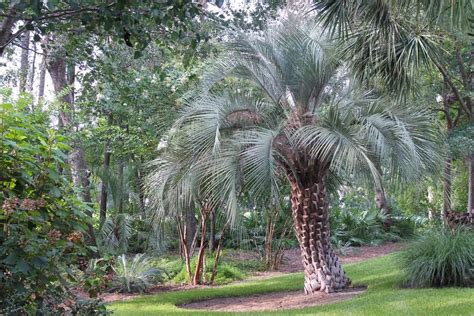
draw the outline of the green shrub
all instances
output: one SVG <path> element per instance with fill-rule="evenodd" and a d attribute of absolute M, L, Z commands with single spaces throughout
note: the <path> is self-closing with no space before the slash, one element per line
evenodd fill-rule
<path fill-rule="evenodd" d="M 456 286 L 470 286 L 474 285 L 474 232 L 460 229 L 453 232 L 439 228 L 438 230 L 432 230 L 425 233 L 407 249 L 403 252 L 402 259 L 402 265 L 406 273 L 407 279 L 407 285 L 413 287 L 433 287 Z"/>
<path fill-rule="evenodd" d="M 143 254 L 136 254 L 131 260 L 124 255 L 118 257 L 115 264 L 112 267 L 116 275 L 114 276 L 110 290 L 113 291 L 132 293 L 130 292 L 146 292 L 153 283 L 162 283 L 164 279 L 165 273 L 164 271 L 153 267 L 152 261 Z"/>
<path fill-rule="evenodd" d="M 28 110 L 31 99 L 22 96 L 16 103 L 0 103 L 0 284 L 0 314 L 20 315 L 25 314 L 51 314 L 57 307 L 53 302 L 60 304 L 68 294 L 72 268 L 89 253 L 85 245 L 88 218 L 85 214 L 90 210 L 88 206 L 79 201 L 67 176 L 68 169 L 66 152 L 70 149 L 66 138 L 50 127 L 48 113 Z M 66 171 L 62 173 L 58 172 L 59 168 Z"/>
<path fill-rule="evenodd" d="M 236 267 L 225 263 L 223 263 L 218 266 L 217 273 L 216 278 L 215 276 L 214 284 L 226 284 L 236 280 L 240 280 L 244 278 L 244 274 L 241 270 Z M 188 275 L 184 264 L 181 270 L 173 279 L 173 282 L 178 283 L 189 283 Z M 206 267 L 205 280 L 209 280 L 211 279 L 213 264 L 214 266 L 214 258 L 206 258 Z M 197 258 L 195 257 L 191 262 L 192 271 L 194 271 L 196 266 Z"/>

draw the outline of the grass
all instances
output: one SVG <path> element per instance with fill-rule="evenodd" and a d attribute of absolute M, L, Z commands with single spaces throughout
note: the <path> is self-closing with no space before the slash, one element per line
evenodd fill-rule
<path fill-rule="evenodd" d="M 324 315 L 465 315 L 474 315 L 474 288 L 412 289 L 404 289 L 400 287 L 403 277 L 399 267 L 397 253 L 359 263 L 346 265 L 345 269 L 355 284 L 368 284 L 368 291 L 353 299 L 332 304 L 301 309 L 272 312 L 254 312 L 250 314 L 275 315 L 311 314 Z M 167 315 L 171 314 L 188 315 L 204 314 L 209 315 L 225 315 L 230 313 L 203 311 L 192 311 L 180 309 L 176 305 L 188 302 L 217 297 L 245 296 L 260 293 L 265 293 L 301 289 L 303 282 L 302 273 L 295 273 L 263 280 L 247 282 L 219 287 L 160 293 L 155 295 L 141 296 L 132 300 L 117 302 L 110 305 L 115 315 Z"/>

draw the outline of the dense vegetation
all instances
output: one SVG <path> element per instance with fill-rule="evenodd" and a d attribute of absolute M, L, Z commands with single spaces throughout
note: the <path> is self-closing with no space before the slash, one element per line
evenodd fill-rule
<path fill-rule="evenodd" d="M 290 282 L 294 275 L 251 283 L 159 295 L 150 299 L 119 303 L 111 306 L 116 313 L 177 311 L 173 304 L 214 296 L 233 296 L 304 288 L 306 293 L 337 291 L 359 282 L 371 286 L 365 295 L 334 306 L 311 308 L 308 312 L 376 314 L 388 309 L 416 313 L 463 313 L 471 289 L 443 289 L 436 293 L 428 287 L 472 287 L 474 283 L 474 108 L 472 102 L 472 1 L 384 0 L 380 1 L 316 0 L 311 1 L 257 0 L 244 7 L 235 1 L 14 0 L 0 2 L 0 314 L 74 314 L 85 315 L 109 313 L 101 300 L 106 293 L 147 293 L 163 285 L 221 285 L 244 279 L 258 271 L 278 270 L 286 263 L 288 250 L 298 248 L 302 252 L 304 275 L 299 282 Z M 402 254 L 342 267 L 339 257 L 357 253 L 361 247 L 402 241 L 408 245 Z M 457 311 L 435 301 L 438 294 L 460 303 Z"/>

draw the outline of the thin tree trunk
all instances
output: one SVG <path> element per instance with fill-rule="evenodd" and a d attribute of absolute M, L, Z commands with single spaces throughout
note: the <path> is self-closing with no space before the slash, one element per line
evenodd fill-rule
<path fill-rule="evenodd" d="M 444 171 L 443 192 L 443 218 L 445 221 L 447 217 L 452 208 L 451 206 L 452 198 L 451 200 L 452 184 L 452 159 L 449 157 L 445 159 L 444 166 Z"/>
<path fill-rule="evenodd" d="M 124 163 L 122 160 L 119 164 L 118 169 L 118 179 L 119 183 L 118 188 L 118 212 L 121 213 L 123 212 L 123 203 L 124 179 Z"/>
<path fill-rule="evenodd" d="M 211 285 L 213 284 L 218 271 L 218 267 L 220 260 L 224 240 L 224 236 L 227 230 L 230 221 L 227 221 L 224 225 L 221 232 L 221 236 L 218 243 L 215 255 L 214 263 L 212 271 L 211 278 L 209 282 Z"/>
<path fill-rule="evenodd" d="M 197 221 L 196 219 L 194 207 L 188 207 L 186 211 L 186 219 L 185 217 L 186 222 L 187 242 L 187 243 L 191 248 L 190 247 L 190 252 L 191 256 L 194 251 L 193 249 L 195 245 L 195 238 L 197 238 Z"/>
<path fill-rule="evenodd" d="M 105 222 L 107 215 L 107 199 L 108 201 L 107 185 L 106 178 L 108 177 L 110 162 L 111 152 L 106 148 L 104 155 L 103 172 L 103 176 L 101 185 L 100 202 L 100 225 L 101 225 Z"/>
<path fill-rule="evenodd" d="M 34 84 L 35 74 L 36 66 L 35 68 L 37 52 L 36 51 L 36 42 L 34 42 L 33 45 L 33 54 L 30 71 L 29 70 L 28 79 L 27 90 L 31 95 L 33 92 L 33 88 Z"/>
<path fill-rule="evenodd" d="M 216 225 L 215 210 L 211 212 L 210 217 L 210 226 L 209 245 L 209 252 L 212 253 L 215 249 L 215 243 Z"/>
<path fill-rule="evenodd" d="M 201 240 L 197 260 L 195 271 L 193 279 L 193 285 L 197 285 L 201 283 L 202 275 L 205 271 L 203 273 L 203 268 L 205 257 L 206 242 L 207 222 L 209 211 L 206 206 L 203 206 L 201 210 Z"/>
<path fill-rule="evenodd" d="M 291 173 L 288 176 L 291 186 L 291 201 L 294 224 L 295 229 L 300 246 L 305 275 L 304 284 L 304 290 L 306 294 L 314 293 L 319 291 L 329 293 L 349 286 L 351 282 L 344 272 L 337 256 L 330 244 L 330 231 L 328 219 L 329 216 L 328 201 L 324 176 L 319 172 L 302 175 L 306 178 L 297 180 Z"/>
<path fill-rule="evenodd" d="M 180 244 L 181 249 L 184 256 L 185 261 L 185 265 L 189 280 L 192 281 L 193 279 L 191 268 L 189 249 L 186 239 L 185 226 L 183 229 L 182 224 L 180 217 L 177 217 L 178 227 L 178 229 Z"/>
<path fill-rule="evenodd" d="M 47 57 L 46 54 L 43 58 L 40 68 L 39 80 L 38 93 L 38 102 L 42 102 L 41 101 L 44 96 L 45 85 L 46 73 L 46 63 Z"/>
<path fill-rule="evenodd" d="M 467 158 L 468 170 L 468 212 L 472 218 L 473 216 L 474 218 L 474 154 L 472 154 Z"/>
<path fill-rule="evenodd" d="M 21 47 L 22 45 L 21 52 L 20 64 L 19 79 L 19 92 L 22 93 L 26 91 L 27 80 L 28 76 L 28 71 L 29 67 L 28 63 L 29 51 L 30 37 L 30 33 L 31 32 L 27 31 L 23 34 L 23 37 L 21 41 Z"/>

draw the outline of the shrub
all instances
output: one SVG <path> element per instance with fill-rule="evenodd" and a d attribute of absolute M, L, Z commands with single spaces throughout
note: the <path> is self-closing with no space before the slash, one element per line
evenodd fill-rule
<path fill-rule="evenodd" d="M 224 263 L 219 265 L 217 270 L 217 274 L 214 281 L 214 284 L 226 284 L 236 280 L 240 280 L 244 278 L 244 273 L 238 268 L 229 264 Z M 183 265 L 181 271 L 173 278 L 173 282 L 178 283 L 189 283 L 187 271 L 185 266 Z M 206 258 L 206 267 L 205 280 L 210 280 L 213 266 L 214 262 L 214 258 Z M 197 258 L 195 257 L 191 262 L 191 267 L 193 271 L 196 267 Z"/>
<path fill-rule="evenodd" d="M 143 254 L 136 254 L 131 260 L 124 255 L 118 256 L 116 262 L 112 267 L 115 273 L 110 290 L 113 291 L 132 293 L 130 292 L 144 292 L 148 291 L 153 282 L 160 283 L 164 280 L 165 275 L 164 271 L 153 267 L 152 261 Z"/>
<path fill-rule="evenodd" d="M 61 167 L 64 171 L 68 168 L 66 151 L 70 148 L 67 144 L 65 137 L 49 127 L 48 113 L 30 111 L 27 107 L 31 100 L 22 97 L 17 103 L 0 103 L 1 122 L 0 127 L 0 291 L 0 314 L 50 314 L 58 307 L 54 305 L 67 295 L 71 268 L 77 265 L 79 259 L 87 255 L 85 242 L 88 207 L 78 200 L 70 182 L 65 175 L 58 172 Z"/>
<path fill-rule="evenodd" d="M 456 286 L 472 286 L 474 283 L 474 232 L 460 229 L 455 231 L 450 231 L 441 229 L 428 231 L 403 252 L 402 259 L 402 264 L 407 276 L 407 285 L 413 287 L 433 287 Z"/>

